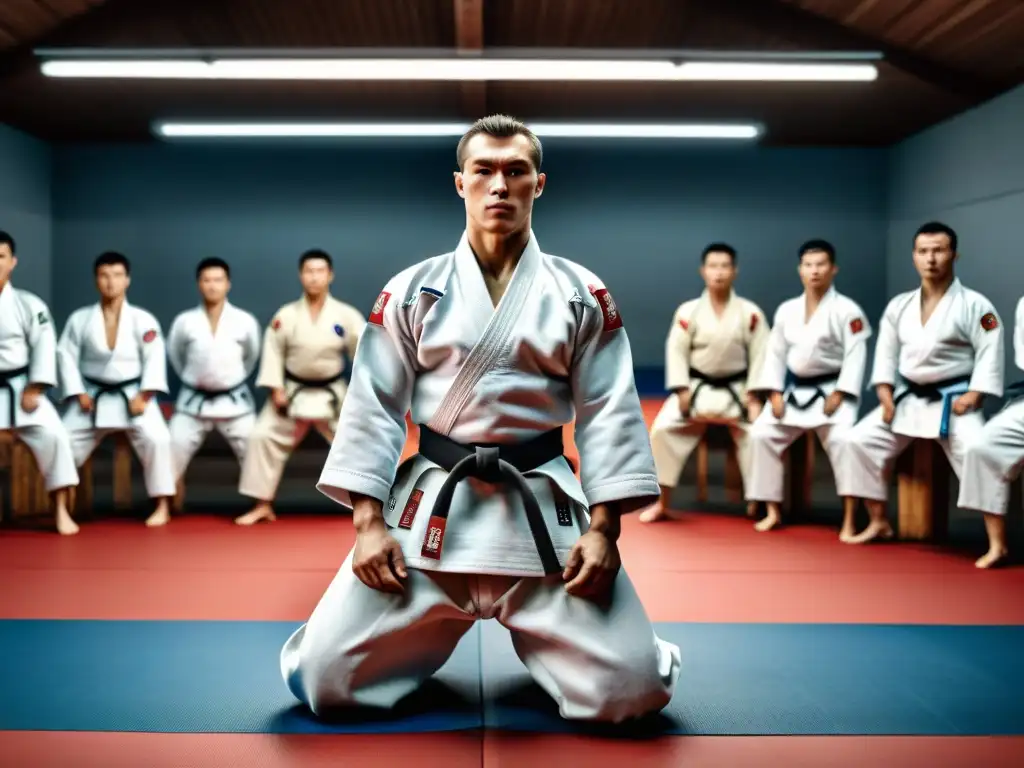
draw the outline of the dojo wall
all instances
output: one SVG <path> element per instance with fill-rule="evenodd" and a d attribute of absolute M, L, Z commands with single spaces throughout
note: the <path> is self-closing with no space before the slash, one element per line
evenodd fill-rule
<path fill-rule="evenodd" d="M 14 279 L 17 285 L 50 301 L 53 281 L 51 255 L 52 230 L 51 221 L 51 150 L 47 144 L 0 124 L 0 229 L 9 232 L 16 240 L 19 262 Z"/>
<path fill-rule="evenodd" d="M 168 324 L 175 313 L 195 302 L 193 268 L 203 255 L 226 257 L 235 271 L 234 299 L 266 321 L 279 304 L 298 295 L 295 261 L 302 250 L 315 245 L 328 249 L 338 261 L 336 294 L 367 312 L 386 279 L 404 266 L 455 246 L 465 215 L 452 183 L 453 141 L 396 144 L 363 143 L 342 148 L 273 148 L 222 144 L 210 147 L 172 145 L 56 148 L 54 169 L 55 257 L 62 278 L 54 284 L 54 311 L 60 321 L 75 307 L 94 298 L 89 265 L 102 249 L 121 249 L 133 259 L 135 274 L 130 297 Z M 886 285 L 887 162 L 885 150 L 785 150 L 680 147 L 669 144 L 601 146 L 552 141 L 546 144 L 549 185 L 536 210 L 535 228 L 543 248 L 591 266 L 611 287 L 630 331 L 637 368 L 660 386 L 664 337 L 675 307 L 703 287 L 697 274 L 699 250 L 711 240 L 726 239 L 740 251 L 739 291 L 761 304 L 770 317 L 778 303 L 798 291 L 795 250 L 807 237 L 827 237 L 837 244 L 843 266 L 840 285 L 875 317 L 883 310 Z"/>
<path fill-rule="evenodd" d="M 1024 86 L 900 144 L 891 150 L 889 199 L 888 286 L 890 293 L 911 289 L 917 279 L 911 259 L 911 238 L 916 227 L 923 221 L 937 217 L 956 229 L 960 238 L 958 271 L 963 283 L 989 296 L 1008 326 L 1012 326 L 1015 306 L 1024 290 L 1024 124 Z M 1012 331 L 1007 336 L 1007 363 L 1012 366 Z M 1020 378 L 1020 372 L 1013 367 L 1007 367 L 1008 382 Z"/>

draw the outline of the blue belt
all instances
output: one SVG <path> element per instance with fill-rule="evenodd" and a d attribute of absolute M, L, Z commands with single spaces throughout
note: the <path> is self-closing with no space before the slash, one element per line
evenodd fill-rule
<path fill-rule="evenodd" d="M 903 382 L 906 388 L 894 399 L 894 405 L 898 405 L 900 401 L 910 394 L 928 401 L 942 401 L 942 412 L 940 424 L 939 436 L 942 440 L 948 438 L 952 402 L 954 398 L 967 392 L 971 378 L 969 374 L 926 384 L 922 384 L 903 378 Z"/>

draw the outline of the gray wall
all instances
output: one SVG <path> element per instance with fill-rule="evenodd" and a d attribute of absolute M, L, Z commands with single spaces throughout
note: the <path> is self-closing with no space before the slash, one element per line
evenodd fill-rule
<path fill-rule="evenodd" d="M 13 280 L 17 285 L 50 301 L 53 281 L 51 254 L 52 233 L 51 220 L 51 151 L 48 145 L 0 124 L 0 229 L 9 232 L 16 239 L 19 261 Z"/>
<path fill-rule="evenodd" d="M 926 220 L 939 219 L 956 229 L 960 238 L 958 272 L 964 283 L 991 298 L 1006 324 L 1012 325 L 1014 308 L 1024 289 L 1024 87 L 927 131 L 891 149 L 888 260 L 888 289 L 890 294 L 913 288 L 918 282 L 910 257 L 914 229 Z M 1012 331 L 1007 338 L 1007 363 L 1012 366 Z M 1018 370 L 1007 367 L 1008 382 L 1020 377 Z"/>
<path fill-rule="evenodd" d="M 72 147 L 54 151 L 55 257 L 62 279 L 54 282 L 54 310 L 59 320 L 93 297 L 91 261 L 102 249 L 122 249 L 134 262 L 132 298 L 168 324 L 175 313 L 195 302 L 193 268 L 198 259 L 213 254 L 229 260 L 235 273 L 234 300 L 264 320 L 299 291 L 295 269 L 298 253 L 313 245 L 327 248 L 338 261 L 336 294 L 367 312 L 385 280 L 406 265 L 455 247 L 465 217 L 452 183 L 453 146 L 447 141 L 286 149 L 238 145 L 198 146 Z M 700 249 L 711 240 L 725 239 L 740 251 L 739 291 L 758 302 L 770 316 L 780 301 L 798 292 L 795 250 L 803 239 L 826 236 L 836 242 L 844 266 L 840 289 L 862 302 L 872 318 L 884 307 L 887 162 L 885 150 L 778 150 L 680 147 L 668 144 L 602 146 L 550 141 L 546 146 L 547 191 L 537 205 L 535 228 L 543 249 L 585 263 L 608 283 L 625 316 L 645 389 L 660 385 L 664 338 L 675 307 L 702 289 L 697 271 Z"/>

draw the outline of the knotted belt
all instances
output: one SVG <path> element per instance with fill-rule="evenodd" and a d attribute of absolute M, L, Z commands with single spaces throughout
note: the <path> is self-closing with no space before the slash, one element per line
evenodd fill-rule
<path fill-rule="evenodd" d="M 318 389 L 328 391 L 331 396 L 332 407 L 336 417 L 340 414 L 341 402 L 337 394 L 330 386 L 343 379 L 345 370 L 340 371 L 337 375 L 323 379 L 310 379 L 297 376 L 286 369 L 284 375 L 285 381 L 290 381 L 298 385 L 288 399 L 288 406 L 290 407 L 295 397 L 302 391 L 308 389 Z"/>
<path fill-rule="evenodd" d="M 22 368 L 0 371 L 0 389 L 7 391 L 9 398 L 8 408 L 9 412 L 9 428 L 14 429 L 16 425 L 15 418 L 18 407 L 12 380 L 27 374 L 31 371 L 29 365 Z"/>
<path fill-rule="evenodd" d="M 439 491 L 432 510 L 422 551 L 423 556 L 439 559 L 444 530 L 456 486 L 467 478 L 475 478 L 488 483 L 502 483 L 514 487 L 522 497 L 528 523 L 535 542 L 545 574 L 559 573 L 561 569 L 539 502 L 523 475 L 563 455 L 562 428 L 551 430 L 523 443 L 495 445 L 472 444 L 464 445 L 421 425 L 419 441 L 419 454 L 446 470 L 448 474 Z"/>
<path fill-rule="evenodd" d="M 699 382 L 696 387 L 692 389 L 690 400 L 691 404 L 695 402 L 698 392 L 704 387 L 728 391 L 733 400 L 739 408 L 742 420 L 746 418 L 746 409 L 732 385 L 746 380 L 749 372 L 745 370 L 726 376 L 711 376 L 693 367 L 689 367 L 689 377 Z"/>
<path fill-rule="evenodd" d="M 125 403 L 129 419 L 131 419 L 130 399 L 124 391 L 126 387 L 141 384 L 141 377 L 115 382 L 108 382 L 95 379 L 83 375 L 83 380 L 88 384 L 96 387 L 96 392 L 93 396 L 93 407 L 91 417 L 94 429 L 98 411 L 98 402 L 101 397 L 112 395 L 119 395 Z"/>
<path fill-rule="evenodd" d="M 901 400 L 910 395 L 932 402 L 942 401 L 943 405 L 940 423 L 939 438 L 944 439 L 948 438 L 952 399 L 967 391 L 961 388 L 969 385 L 971 375 L 964 375 L 925 384 L 914 382 L 904 377 L 903 382 L 906 388 L 894 399 L 894 406 L 898 405 Z"/>
<path fill-rule="evenodd" d="M 784 386 L 788 393 L 786 402 L 799 410 L 806 410 L 819 399 L 827 399 L 821 386 L 837 381 L 840 372 L 836 371 L 808 377 L 798 376 L 787 369 Z M 808 388 L 816 390 L 814 396 L 804 406 L 798 403 L 792 390 L 796 388 Z"/>
<path fill-rule="evenodd" d="M 190 408 L 198 399 L 199 405 L 197 409 L 197 413 L 201 413 L 202 407 L 207 402 L 225 396 L 230 396 L 233 401 L 237 403 L 241 394 L 240 389 L 244 383 L 244 381 L 230 388 L 215 390 L 195 387 L 187 384 L 186 385 L 193 393 L 186 399 L 183 405 L 183 409 Z"/>

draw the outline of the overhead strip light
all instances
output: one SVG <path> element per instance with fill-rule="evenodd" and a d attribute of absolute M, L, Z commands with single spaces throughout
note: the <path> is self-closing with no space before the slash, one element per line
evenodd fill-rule
<path fill-rule="evenodd" d="M 154 129 L 157 135 L 166 138 L 322 138 L 345 137 L 423 137 L 460 136 L 470 127 L 468 123 L 242 123 L 171 122 L 159 122 Z M 757 125 L 731 124 L 612 124 L 576 123 L 531 123 L 530 127 L 541 138 L 559 137 L 578 138 L 652 138 L 754 140 L 762 134 Z"/>
<path fill-rule="evenodd" d="M 43 62 L 40 68 L 44 75 L 57 78 L 231 80 L 376 81 L 697 81 L 862 82 L 875 80 L 879 74 L 875 65 L 863 63 L 760 62 L 636 60 L 444 58 L 430 59 L 323 59 L 234 59 L 224 58 L 215 60 L 155 59 L 56 59 Z"/>

